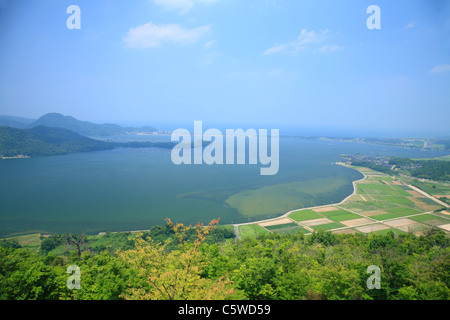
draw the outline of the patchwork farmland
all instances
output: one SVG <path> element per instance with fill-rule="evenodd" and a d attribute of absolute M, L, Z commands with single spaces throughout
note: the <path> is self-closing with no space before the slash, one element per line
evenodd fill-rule
<path fill-rule="evenodd" d="M 355 193 L 339 204 L 309 208 L 292 211 L 278 218 L 252 223 L 237 226 L 240 237 L 253 237 L 259 234 L 270 233 L 277 233 L 282 234 L 303 232 L 306 236 L 320 230 L 330 231 L 334 233 L 385 233 L 391 231 L 398 233 L 411 233 L 420 235 L 432 228 L 438 228 L 448 235 L 450 234 L 450 215 L 446 209 L 438 203 L 411 188 L 406 184 L 394 178 L 367 168 L 352 167 L 364 173 L 366 178 L 355 183 L 356 189 Z"/>

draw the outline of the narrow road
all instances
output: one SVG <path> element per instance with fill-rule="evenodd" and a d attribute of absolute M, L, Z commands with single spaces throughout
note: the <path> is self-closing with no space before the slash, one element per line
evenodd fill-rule
<path fill-rule="evenodd" d="M 411 185 L 407 185 L 407 186 L 416 191 L 427 197 L 441 205 L 447 207 L 445 208 L 449 208 L 450 206 L 446 203 L 436 198 L 431 195 L 430 195 L 422 190 L 416 187 Z"/>

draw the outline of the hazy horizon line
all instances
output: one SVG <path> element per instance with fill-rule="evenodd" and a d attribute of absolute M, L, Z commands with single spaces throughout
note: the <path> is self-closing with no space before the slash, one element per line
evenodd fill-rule
<path fill-rule="evenodd" d="M 258 129 L 280 129 L 280 136 L 330 137 L 343 138 L 347 137 L 358 138 L 390 138 L 405 139 L 446 138 L 450 138 L 448 132 L 437 130 L 430 133 L 430 130 L 398 129 L 388 129 L 384 128 L 379 130 L 374 128 L 348 127 L 331 126 L 320 124 L 301 124 L 269 122 L 218 121 L 202 120 L 205 125 L 204 130 L 215 128 L 220 130 L 231 129 L 242 129 L 246 130 L 251 128 Z M 70 116 L 80 121 L 85 121 L 97 124 L 116 124 L 125 127 L 136 127 L 151 126 L 160 131 L 172 131 L 181 128 L 188 129 L 192 127 L 195 121 L 202 119 L 182 120 L 172 120 L 174 121 L 162 120 L 147 121 L 139 120 L 109 120 L 104 121 L 96 119 L 92 120 L 81 119 L 72 115 L 68 115 L 58 112 L 47 112 L 36 118 L 27 116 L 0 114 L 0 117 L 12 117 L 21 118 L 34 121 L 47 114 L 56 113 L 65 116 Z"/>

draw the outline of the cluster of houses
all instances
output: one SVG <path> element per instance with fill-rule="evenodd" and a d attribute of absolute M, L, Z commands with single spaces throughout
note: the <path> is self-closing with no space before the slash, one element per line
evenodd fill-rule
<path fill-rule="evenodd" d="M 350 155 L 346 156 L 348 164 L 349 163 L 356 161 L 367 161 L 377 165 L 392 169 L 393 170 L 394 168 L 398 168 L 406 170 L 414 170 L 422 167 L 422 163 L 418 162 L 412 162 L 406 163 L 399 165 L 393 165 L 390 160 L 392 159 L 390 157 L 380 156 L 372 156 L 357 154 L 355 155 Z"/>

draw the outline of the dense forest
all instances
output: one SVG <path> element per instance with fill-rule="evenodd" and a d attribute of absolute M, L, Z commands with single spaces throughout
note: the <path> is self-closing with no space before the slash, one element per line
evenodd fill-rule
<path fill-rule="evenodd" d="M 450 241 L 443 232 L 434 229 L 420 237 L 410 234 L 346 234 L 338 235 L 327 232 L 319 232 L 306 237 L 301 233 L 294 235 L 282 235 L 274 234 L 236 241 L 231 238 L 233 233 L 213 221 L 207 226 L 188 227 L 168 220 L 166 226 L 153 227 L 151 231 L 135 236 L 128 234 L 106 234 L 98 238 L 114 240 L 115 246 L 87 244 L 83 235 L 61 235 L 43 239 L 40 253 L 34 253 L 9 240 L 0 243 L 0 299 L 68 299 L 73 300 L 160 299 L 250 299 L 281 300 L 316 299 L 375 300 L 450 299 Z M 81 271 L 79 289 L 69 289 L 67 267 L 77 265 Z M 371 274 L 366 271 L 373 265 L 381 269 L 380 289 L 369 289 L 367 283 Z M 64 252 L 56 253 L 55 248 L 63 244 L 68 247 Z"/>
<path fill-rule="evenodd" d="M 113 147 L 106 142 L 92 139 L 85 137 L 66 129 L 58 128 L 51 128 L 42 126 L 38 126 L 31 129 L 21 129 L 6 127 L 0 127 L 0 155 L 8 157 L 19 155 L 33 156 L 44 155 L 53 155 L 64 154 L 72 152 L 92 151 L 99 150 L 112 149 Z"/>
<path fill-rule="evenodd" d="M 391 169 L 394 165 L 397 167 L 409 172 L 412 177 L 418 178 L 422 178 L 439 181 L 450 181 L 450 161 L 436 160 L 416 160 L 405 158 L 393 157 L 389 159 L 387 166 L 381 165 L 368 160 L 356 160 L 351 163 L 356 166 L 360 166 L 370 168 L 377 171 L 392 175 L 396 174 L 396 171 Z"/>
<path fill-rule="evenodd" d="M 41 126 L 37 126 L 30 129 L 20 129 L 8 127 L 0 127 L 0 156 L 9 157 L 13 157 L 18 155 L 33 156 L 60 155 L 75 152 L 86 152 L 113 149 L 119 147 L 146 148 L 150 147 L 169 148 L 173 148 L 174 144 L 170 142 L 151 142 L 147 141 L 141 142 L 109 142 L 86 137 L 67 129 Z"/>
<path fill-rule="evenodd" d="M 450 181 L 450 161 L 429 160 L 429 161 L 422 161 L 422 167 L 414 170 L 410 173 L 413 177 L 422 178 L 440 181 Z"/>
<path fill-rule="evenodd" d="M 389 160 L 389 164 L 399 166 L 399 167 L 410 168 L 409 170 L 412 176 L 418 178 L 422 178 L 440 181 L 446 181 L 450 180 L 450 161 L 434 160 L 414 160 L 406 158 L 393 157 Z"/>

